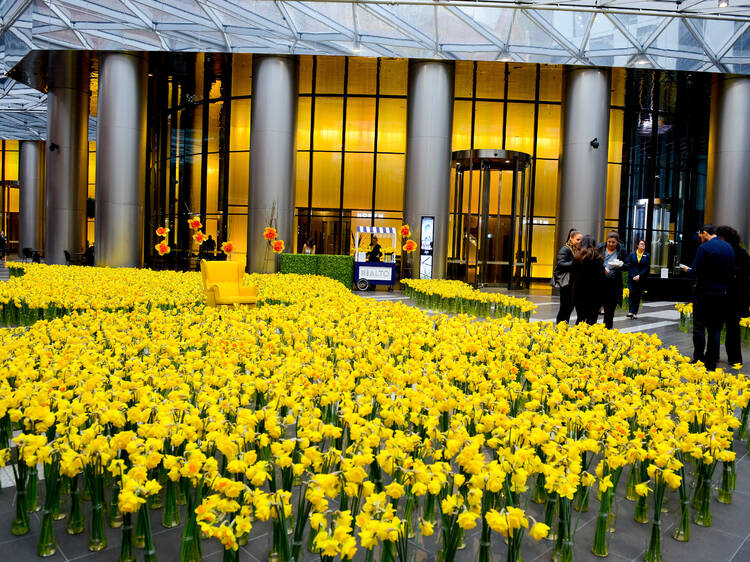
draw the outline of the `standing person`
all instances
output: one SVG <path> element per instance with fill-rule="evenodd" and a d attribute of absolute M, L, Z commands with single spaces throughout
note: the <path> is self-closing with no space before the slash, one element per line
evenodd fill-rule
<path fill-rule="evenodd" d="M 4 232 L 5 231 L 0 231 L 0 260 L 4 260 L 7 252 L 7 238 Z"/>
<path fill-rule="evenodd" d="M 598 319 L 598 312 L 602 302 L 602 296 L 605 280 L 605 272 L 602 254 L 596 246 L 596 242 L 593 236 L 586 235 L 581 240 L 576 249 L 572 277 L 572 297 L 577 316 L 576 324 L 584 323 L 591 324 L 596 324 Z"/>
<path fill-rule="evenodd" d="M 601 244 L 598 248 L 602 254 L 605 273 L 605 277 L 602 294 L 602 302 L 604 310 L 604 323 L 607 328 L 612 329 L 613 325 L 614 314 L 617 307 L 622 304 L 623 292 L 622 276 L 621 271 L 623 267 L 627 268 L 626 264 L 627 256 L 625 252 L 621 247 L 619 240 L 619 234 L 615 231 L 610 231 L 604 244 Z"/>
<path fill-rule="evenodd" d="M 717 235 L 723 240 L 731 245 L 735 255 L 734 271 L 728 287 L 728 307 L 725 322 L 726 326 L 725 347 L 729 364 L 742 364 L 740 329 L 739 320 L 747 315 L 749 306 L 750 276 L 750 257 L 745 249 L 741 245 L 741 237 L 735 229 L 729 226 L 718 226 Z"/>
<path fill-rule="evenodd" d="M 380 262 L 382 255 L 381 246 L 379 245 L 377 236 L 373 235 L 372 238 L 371 245 L 372 247 L 370 251 L 368 252 L 366 257 L 368 262 Z"/>
<path fill-rule="evenodd" d="M 628 268 L 629 308 L 627 318 L 636 319 L 645 285 L 650 269 L 650 254 L 646 252 L 646 241 L 643 239 L 638 239 L 636 243 L 636 249 L 627 257 Z"/>
<path fill-rule="evenodd" d="M 706 225 L 701 228 L 700 234 L 703 241 L 696 253 L 692 267 L 682 265 L 683 270 L 696 278 L 695 292 L 693 303 L 693 339 L 694 347 L 693 362 L 703 361 L 708 370 L 715 370 L 719 355 L 721 330 L 728 310 L 727 296 L 730 280 L 734 273 L 735 259 L 733 247 L 716 235 L 716 226 Z"/>
<path fill-rule="evenodd" d="M 568 238 L 566 242 L 558 251 L 556 263 L 553 272 L 553 278 L 552 282 L 553 286 L 560 289 L 560 307 L 556 319 L 556 323 L 564 322 L 569 322 L 571 314 L 574 308 L 572 294 L 572 282 L 571 278 L 574 262 L 574 251 L 583 237 L 581 232 L 575 229 L 571 229 L 568 234 Z"/>
<path fill-rule="evenodd" d="M 302 253 L 305 254 L 315 254 L 316 252 L 316 246 L 313 238 L 309 238 L 303 246 L 303 250 Z"/>

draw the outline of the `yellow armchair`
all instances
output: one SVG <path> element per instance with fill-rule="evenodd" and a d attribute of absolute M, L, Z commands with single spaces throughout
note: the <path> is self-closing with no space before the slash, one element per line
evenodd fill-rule
<path fill-rule="evenodd" d="M 211 261 L 201 260 L 201 273 L 207 305 L 213 307 L 219 305 L 240 304 L 257 305 L 258 297 L 258 288 L 254 286 L 242 287 L 243 269 L 241 263 L 228 261 Z"/>

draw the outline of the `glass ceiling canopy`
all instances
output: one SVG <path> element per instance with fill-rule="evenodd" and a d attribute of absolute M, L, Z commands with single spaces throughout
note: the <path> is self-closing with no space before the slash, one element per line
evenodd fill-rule
<path fill-rule="evenodd" d="M 50 49 L 238 52 L 289 54 L 348 55 L 418 58 L 488 60 L 647 68 L 750 74 L 750 0 L 520 0 L 361 0 L 357 1 L 227 0 L 0 0 L 0 66 L 5 74 L 30 51 Z M 45 95 L 5 77 L 0 82 L 0 137 L 23 138 L 24 125 L 45 134 L 31 122 L 34 115 L 45 117 Z"/>

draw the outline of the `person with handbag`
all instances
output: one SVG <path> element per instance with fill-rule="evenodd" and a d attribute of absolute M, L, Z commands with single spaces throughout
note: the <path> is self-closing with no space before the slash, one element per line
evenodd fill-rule
<path fill-rule="evenodd" d="M 564 322 L 569 322 L 571 313 L 574 309 L 572 291 L 573 289 L 571 277 L 574 265 L 574 251 L 583 237 L 582 233 L 575 229 L 571 229 L 568 234 L 568 239 L 558 252 L 555 266 L 553 270 L 552 286 L 560 289 L 560 307 L 556 319 L 556 323 Z"/>
<path fill-rule="evenodd" d="M 627 254 L 621 247 L 619 239 L 619 235 L 617 231 L 610 231 L 605 242 L 597 246 L 603 257 L 605 277 L 602 295 L 602 302 L 604 310 L 604 324 L 609 329 L 613 328 L 614 315 L 616 308 L 622 304 L 623 294 L 622 270 L 628 268 L 627 263 Z"/>

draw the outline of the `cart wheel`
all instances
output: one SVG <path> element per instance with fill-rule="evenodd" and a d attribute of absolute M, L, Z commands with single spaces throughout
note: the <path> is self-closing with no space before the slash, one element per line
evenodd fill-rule
<path fill-rule="evenodd" d="M 357 287 L 360 291 L 364 291 L 363 292 L 368 290 L 370 285 L 368 280 L 363 278 L 362 278 L 357 281 Z"/>

